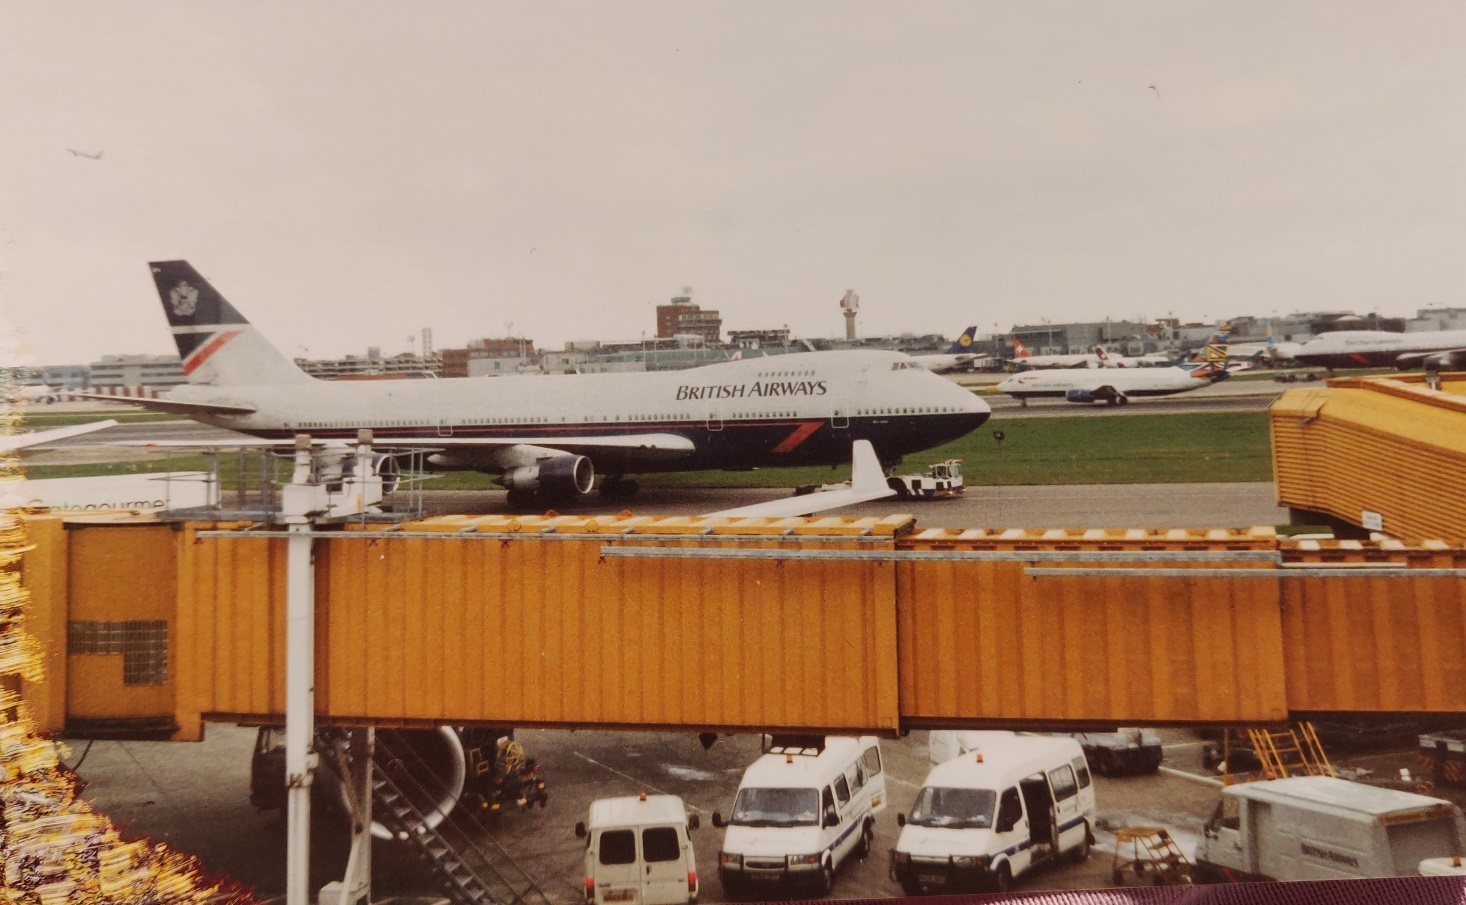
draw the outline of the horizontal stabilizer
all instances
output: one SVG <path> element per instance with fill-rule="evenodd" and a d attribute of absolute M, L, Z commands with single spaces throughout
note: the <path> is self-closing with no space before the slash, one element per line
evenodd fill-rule
<path fill-rule="evenodd" d="M 711 516 L 735 517 L 791 517 L 802 516 L 897 495 L 896 491 L 888 486 L 882 467 L 871 443 L 862 439 L 852 443 L 852 477 L 849 488 L 813 493 L 712 513 Z"/>
<path fill-rule="evenodd" d="M 257 410 L 252 407 L 179 401 L 163 398 L 123 397 L 101 394 L 69 393 L 69 398 L 109 402 L 136 406 L 152 411 L 189 416 L 194 415 L 241 415 L 253 413 Z"/>
<path fill-rule="evenodd" d="M 8 452 L 53 442 L 111 427 L 119 424 L 115 419 L 105 420 L 15 435 L 0 436 L 0 452 Z"/>

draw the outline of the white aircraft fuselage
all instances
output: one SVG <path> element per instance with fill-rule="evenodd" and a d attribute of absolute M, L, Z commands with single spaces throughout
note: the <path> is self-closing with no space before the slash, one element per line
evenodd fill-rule
<path fill-rule="evenodd" d="M 1458 367 L 1466 363 L 1466 330 L 1449 330 L 1400 333 L 1381 331 L 1340 331 L 1323 334 L 1298 347 L 1291 356 L 1301 364 L 1333 368 L 1347 367 L 1392 366 L 1404 368 L 1421 366 L 1427 359 L 1438 358 L 1445 367 Z"/>
<path fill-rule="evenodd" d="M 218 386 L 186 385 L 173 389 L 168 400 L 255 409 L 247 414 L 194 414 L 195 420 L 265 438 L 285 438 L 301 432 L 316 438 L 353 439 L 360 428 L 373 429 L 378 446 L 391 446 L 397 440 L 445 442 L 440 464 L 494 471 L 517 464 L 520 457 L 507 442 L 515 439 L 592 456 L 599 470 L 621 473 L 837 463 L 848 461 L 853 440 L 868 439 L 885 462 L 961 437 L 983 423 L 991 413 L 985 402 L 966 390 L 911 363 L 905 354 L 880 351 L 842 351 L 792 354 L 714 364 L 686 371 L 358 382 L 311 381 L 302 383 Z M 690 450 L 594 446 L 594 439 L 637 435 L 670 435 L 690 440 Z M 492 444 L 481 449 L 469 445 L 476 437 Z"/>
<path fill-rule="evenodd" d="M 1189 370 L 1179 367 L 1150 367 L 1152 368 L 1060 369 L 1025 371 L 1010 376 L 997 385 L 997 390 L 1019 399 L 1051 397 L 1078 403 L 1099 401 L 1122 402 L 1130 398 L 1169 395 L 1200 388 L 1225 377 L 1226 371 L 1217 372 L 1203 368 Z"/>

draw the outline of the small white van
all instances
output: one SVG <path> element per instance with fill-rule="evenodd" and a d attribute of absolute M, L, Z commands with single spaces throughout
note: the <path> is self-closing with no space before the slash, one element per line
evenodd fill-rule
<path fill-rule="evenodd" d="M 727 828 L 719 858 L 719 878 L 725 893 L 731 897 L 750 894 L 756 897 L 780 887 L 795 885 L 811 887 L 822 896 L 832 889 L 837 869 L 852 856 L 862 858 L 869 852 L 874 830 L 874 815 L 886 806 L 885 774 L 877 738 L 826 737 L 821 740 L 787 741 L 776 736 L 768 751 L 746 770 L 727 821 L 715 811 L 713 825 Z"/>
<path fill-rule="evenodd" d="M 688 833 L 699 825 L 697 816 L 688 817 L 683 801 L 675 795 L 643 795 L 602 799 L 592 802 L 587 821 L 576 825 L 576 835 L 586 839 L 584 894 L 586 904 L 621 903 L 632 905 L 680 905 L 697 902 L 699 888 L 695 853 Z"/>
<path fill-rule="evenodd" d="M 922 786 L 909 815 L 897 815 L 903 830 L 891 855 L 891 874 L 909 896 L 934 890 L 949 891 L 976 889 L 1008 891 L 1013 881 L 1035 867 L 1064 856 L 1079 862 L 1088 857 L 1097 813 L 1093 782 L 1081 746 L 1071 738 L 1020 735 L 985 742 L 976 750 L 933 767 Z"/>

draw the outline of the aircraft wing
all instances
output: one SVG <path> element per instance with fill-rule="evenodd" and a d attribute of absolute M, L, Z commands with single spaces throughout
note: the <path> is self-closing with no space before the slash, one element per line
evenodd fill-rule
<path fill-rule="evenodd" d="M 252 407 L 179 401 L 170 399 L 121 397 L 103 394 L 69 393 L 70 398 L 119 403 L 138 406 L 148 410 L 181 415 L 239 415 L 252 413 L 257 410 Z"/>
<path fill-rule="evenodd" d="M 1397 364 L 1414 363 L 1433 358 L 1440 357 L 1446 362 L 1452 365 L 1466 352 L 1466 348 L 1456 348 L 1432 351 L 1404 352 L 1396 356 Z"/>
<path fill-rule="evenodd" d="M 15 435 L 0 436 L 0 452 L 8 452 L 35 446 L 92 432 L 117 425 L 118 421 L 111 419 Z"/>
<path fill-rule="evenodd" d="M 713 513 L 712 516 L 738 517 L 789 517 L 802 516 L 896 495 L 896 491 L 888 486 L 884 472 L 872 445 L 869 440 L 856 440 L 852 445 L 852 479 L 848 489 L 812 493 Z"/>

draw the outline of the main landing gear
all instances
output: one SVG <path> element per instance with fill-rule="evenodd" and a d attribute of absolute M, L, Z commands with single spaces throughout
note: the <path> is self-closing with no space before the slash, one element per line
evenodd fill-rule
<path fill-rule="evenodd" d="M 604 477 L 600 485 L 600 492 L 602 496 L 611 499 L 627 498 L 637 493 L 639 486 L 639 482 L 616 475 Z"/>

